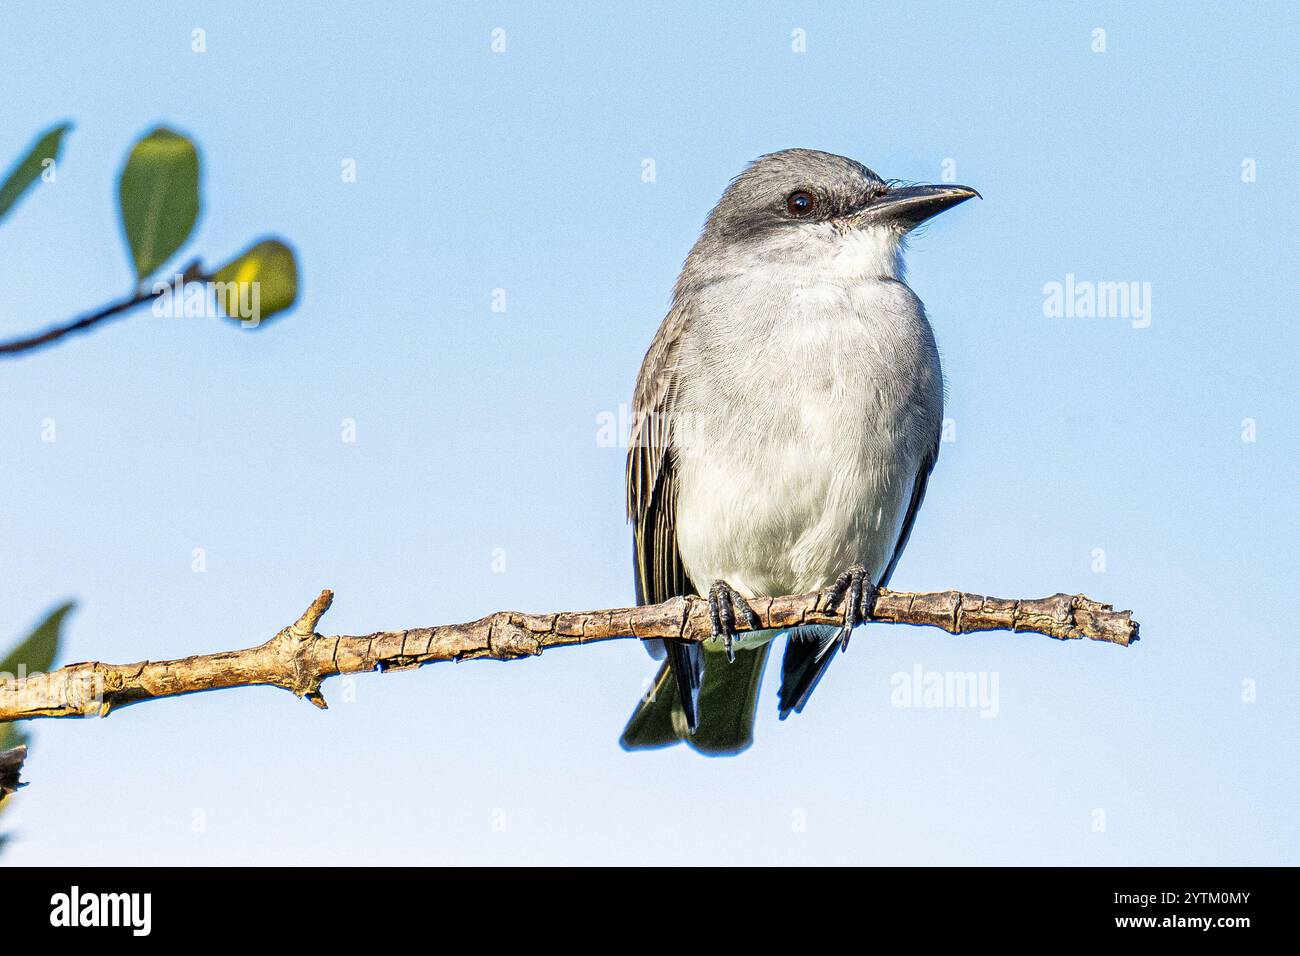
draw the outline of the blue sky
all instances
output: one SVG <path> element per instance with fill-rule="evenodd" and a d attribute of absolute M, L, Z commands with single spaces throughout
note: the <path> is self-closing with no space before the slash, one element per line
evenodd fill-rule
<path fill-rule="evenodd" d="M 726 181 L 760 153 L 800 145 L 852 155 L 888 178 L 969 183 L 985 196 L 939 218 L 912 244 L 910 282 L 928 307 L 943 357 L 952 427 L 895 586 L 1027 597 L 1078 591 L 1135 611 L 1144 639 L 1131 649 L 1006 634 L 968 636 L 880 625 L 861 631 L 802 716 L 778 724 L 769 671 L 753 749 L 734 760 L 705 760 L 683 748 L 628 755 L 615 740 L 654 664 L 632 642 L 615 642 L 511 664 L 485 662 L 327 682 L 324 715 L 280 690 L 253 688 L 140 705 L 101 721 L 36 722 L 26 788 L 3 818 L 9 863 L 1181 863 L 1300 863 L 1295 807 L 1298 647 L 1290 607 L 1297 572 L 1296 300 L 1295 5 L 1064 4 L 761 5 L 396 5 L 387 13 L 288 5 L 6 5 L 0 166 L 56 120 L 74 121 L 55 183 L 41 183 L 0 227 L 1 338 L 44 327 L 126 294 L 133 276 L 116 220 L 115 179 L 132 141 L 160 122 L 188 132 L 203 149 L 206 206 L 188 253 L 216 264 L 268 232 L 294 243 L 304 276 L 298 310 L 252 333 L 215 320 L 132 317 L 0 367 L 0 640 L 11 641 L 61 598 L 77 599 L 61 660 L 164 658 L 258 643 L 295 618 L 322 586 L 337 591 L 326 634 L 464 621 L 501 608 L 541 611 L 616 606 L 633 600 L 620 449 L 597 442 L 598 420 L 625 402 L 682 260 Z M 1150 322 L 1044 315 L 1045 284 L 1075 281 L 1150 283 Z M 998 711 L 894 707 L 892 676 L 922 672 L 997 675 Z"/>

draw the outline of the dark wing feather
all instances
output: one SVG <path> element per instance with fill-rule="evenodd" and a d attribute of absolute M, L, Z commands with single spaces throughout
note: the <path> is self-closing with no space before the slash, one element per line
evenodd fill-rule
<path fill-rule="evenodd" d="M 923 502 L 927 487 L 929 477 L 933 470 L 939 449 L 939 436 L 936 436 L 935 444 L 927 457 L 921 462 L 915 482 L 912 495 L 891 560 L 877 583 L 877 587 L 887 587 L 912 532 L 916 517 Z"/>
<path fill-rule="evenodd" d="M 835 656 L 835 649 L 832 645 L 838 638 L 838 631 L 832 628 L 807 628 L 794 631 L 788 637 L 782 663 L 782 679 L 778 700 L 780 718 L 785 719 L 791 711 L 800 713 Z M 924 497 L 930 475 L 938 453 L 939 443 L 937 435 L 933 448 L 919 465 L 910 501 L 890 561 L 876 584 L 879 588 L 887 586 L 908 541 Z"/>
<path fill-rule="evenodd" d="M 633 420 L 627 466 L 628 515 L 633 525 L 636 594 L 638 605 L 655 604 L 693 591 L 682 565 L 676 542 L 676 465 L 672 439 L 672 416 L 676 385 L 676 353 L 688 314 L 675 306 L 664 320 L 643 361 L 634 394 Z M 696 642 L 666 640 L 668 660 L 678 688 L 689 726 L 693 730 L 698 722 L 698 699 L 703 670 L 702 651 Z"/>
<path fill-rule="evenodd" d="M 793 629 L 788 635 L 782 661 L 782 678 L 778 693 L 778 710 L 780 719 L 784 720 L 792 712 L 800 712 L 826 671 L 835 653 L 834 645 L 839 639 L 839 630 L 833 626 L 813 626 Z"/>

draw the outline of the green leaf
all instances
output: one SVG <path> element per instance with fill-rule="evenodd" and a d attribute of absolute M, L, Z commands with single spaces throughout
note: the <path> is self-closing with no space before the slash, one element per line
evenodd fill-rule
<path fill-rule="evenodd" d="M 38 626 L 0 662 L 0 680 L 15 678 L 49 670 L 56 656 L 63 622 L 66 616 L 76 605 L 72 602 L 67 602 L 52 610 Z M 0 724 L 0 751 L 25 743 L 25 737 L 13 722 Z"/>
<path fill-rule="evenodd" d="M 138 280 L 142 282 L 172 256 L 190 236 L 200 211 L 199 179 L 200 167 L 197 149 L 191 141 L 179 133 L 159 127 L 137 142 L 130 153 L 119 182 L 119 196 L 122 221 L 134 263 Z"/>
<path fill-rule="evenodd" d="M 213 277 L 218 305 L 227 316 L 239 320 L 247 327 L 253 327 L 294 305 L 297 295 L 297 267 L 293 250 L 279 239 L 266 239 L 255 244 L 218 269 Z"/>
<path fill-rule="evenodd" d="M 71 129 L 71 123 L 61 123 L 44 132 L 29 151 L 13 168 L 0 187 L 0 218 L 4 217 L 29 187 L 39 178 L 46 168 L 46 161 L 57 161 L 64 135 Z"/>
<path fill-rule="evenodd" d="M 67 614 L 76 607 L 74 602 L 66 602 L 53 610 L 46 617 L 10 654 L 0 661 L 0 673 L 18 675 L 19 665 L 25 665 L 25 673 L 48 671 L 57 653 L 62 623 Z"/>

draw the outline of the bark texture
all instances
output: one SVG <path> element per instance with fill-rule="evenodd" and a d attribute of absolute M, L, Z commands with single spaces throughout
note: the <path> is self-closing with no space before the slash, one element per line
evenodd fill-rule
<path fill-rule="evenodd" d="M 699 641 L 712 636 L 707 601 L 694 596 L 643 607 L 544 614 L 501 611 L 472 622 L 352 636 L 323 636 L 315 631 L 334 596 L 326 589 L 296 621 L 259 646 L 180 659 L 116 665 L 97 662 L 74 663 L 48 673 L 0 681 L 0 722 L 43 717 L 101 717 L 125 705 L 183 694 L 240 686 L 269 685 L 284 688 L 324 709 L 321 683 L 332 675 L 415 668 L 433 662 L 486 658 L 506 660 L 538 655 L 547 649 L 627 637 L 643 639 L 673 637 Z M 1127 646 L 1138 639 L 1138 626 L 1129 613 L 1078 595 L 1060 594 L 1033 600 L 1010 600 L 954 591 L 911 593 L 881 589 L 870 613 L 873 621 L 937 627 L 954 634 L 999 630 L 1039 634 L 1063 640 L 1086 639 Z M 750 600 L 763 629 L 843 622 L 843 609 L 827 607 L 827 592 Z"/>

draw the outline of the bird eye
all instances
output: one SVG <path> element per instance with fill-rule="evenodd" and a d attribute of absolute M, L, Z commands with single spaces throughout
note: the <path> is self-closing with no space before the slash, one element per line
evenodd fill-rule
<path fill-rule="evenodd" d="M 792 192 L 786 199 L 786 208 L 790 215 L 797 217 L 807 216 L 814 209 L 815 199 L 811 193 L 803 190 Z"/>

